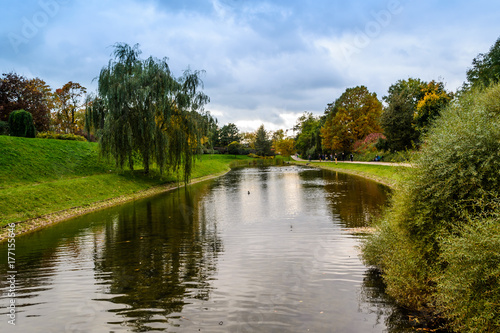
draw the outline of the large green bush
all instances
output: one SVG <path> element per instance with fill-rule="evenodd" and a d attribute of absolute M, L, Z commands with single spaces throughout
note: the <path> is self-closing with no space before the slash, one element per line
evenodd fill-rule
<path fill-rule="evenodd" d="M 500 332 L 500 205 L 497 201 L 492 207 L 493 211 L 477 216 L 464 216 L 464 226 L 442 240 L 442 261 L 447 267 L 438 281 L 436 297 L 438 306 L 448 319 L 452 328 L 458 332 Z"/>
<path fill-rule="evenodd" d="M 17 110 L 10 113 L 9 118 L 9 125 L 10 135 L 18 137 L 24 137 L 33 138 L 36 136 L 36 132 L 31 113 L 24 110 Z"/>
<path fill-rule="evenodd" d="M 500 193 L 500 84 L 483 91 L 477 90 L 464 94 L 448 107 L 427 134 L 421 151 L 412 161 L 414 165 L 396 193 L 391 206 L 379 223 L 378 232 L 368 239 L 363 248 L 366 263 L 380 267 L 390 294 L 401 304 L 416 309 L 429 309 L 446 317 L 454 328 L 460 331 L 482 331 L 477 327 L 487 327 L 489 331 L 499 331 L 500 303 L 499 293 L 490 292 L 500 285 L 500 276 L 492 269 L 499 264 L 498 256 L 487 256 L 473 244 L 485 232 L 498 231 L 499 218 L 490 218 Z M 493 272 L 488 281 L 484 281 L 480 274 L 468 274 L 466 262 L 481 264 Z M 498 238 L 488 238 L 485 233 L 485 248 L 498 249 Z M 472 256 L 469 261 L 454 257 L 454 251 L 460 249 Z M 451 286 L 455 283 L 465 291 L 454 295 Z M 488 230 L 478 227 L 483 221 L 490 226 Z M 487 307 L 478 300 L 487 299 L 491 306 Z M 465 304 L 468 308 L 467 312 L 460 308 Z M 455 282 L 449 282 L 452 276 Z"/>

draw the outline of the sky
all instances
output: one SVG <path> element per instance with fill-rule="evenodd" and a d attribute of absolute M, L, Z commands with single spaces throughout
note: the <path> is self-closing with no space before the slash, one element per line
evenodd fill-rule
<path fill-rule="evenodd" d="M 500 2 L 496 0 L 419 0 L 198 0 L 0 0 L 0 73 L 14 72 L 29 78 L 40 77 L 55 90 L 70 81 L 78 82 L 94 93 L 97 88 L 96 78 L 112 57 L 113 45 L 117 43 L 139 44 L 143 57 L 168 58 L 168 63 L 174 75 L 179 78 L 185 69 L 203 70 L 204 91 L 211 99 L 205 107 L 221 124 L 235 123 L 241 131 L 255 131 L 262 123 L 267 130 L 291 129 L 304 111 L 319 115 L 348 88 L 364 85 L 381 99 L 392 84 L 401 79 L 415 78 L 444 81 L 448 90 L 455 91 L 465 80 L 467 70 L 478 53 L 486 53 L 500 36 Z"/>

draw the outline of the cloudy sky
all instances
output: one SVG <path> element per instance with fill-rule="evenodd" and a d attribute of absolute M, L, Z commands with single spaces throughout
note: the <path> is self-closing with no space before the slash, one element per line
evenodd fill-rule
<path fill-rule="evenodd" d="M 306 111 L 322 114 L 326 106 L 340 96 L 346 88 L 363 85 L 381 97 L 385 95 L 389 86 L 398 80 L 413 77 L 425 80 L 443 80 L 449 90 L 455 90 L 465 79 L 465 73 L 476 54 L 487 52 L 500 35 L 500 2 L 496 0 L 420 0 L 142 0 L 0 0 L 0 73 L 14 72 L 29 77 L 40 77 L 55 89 L 70 81 L 78 82 L 93 92 L 98 87 L 94 79 L 109 60 L 115 43 L 139 44 L 144 56 L 168 57 L 168 63 L 176 76 L 181 76 L 184 69 L 204 69 L 205 91 L 212 101 L 205 108 L 218 118 L 220 124 L 235 123 L 242 131 L 254 130 L 261 124 L 271 130 L 292 128 L 300 114 Z"/>

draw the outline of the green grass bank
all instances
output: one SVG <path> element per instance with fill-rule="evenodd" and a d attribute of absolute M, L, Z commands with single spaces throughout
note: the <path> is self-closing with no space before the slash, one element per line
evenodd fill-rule
<path fill-rule="evenodd" d="M 43 139 L 30 139 L 4 136 L 0 136 L 0 228 L 10 223 L 42 218 L 47 215 L 56 213 L 54 218 L 60 220 L 92 210 L 130 200 L 140 196 L 145 196 L 170 189 L 178 186 L 178 179 L 182 179 L 182 175 L 170 174 L 160 175 L 152 170 L 151 175 L 145 175 L 141 170 L 131 171 L 122 171 L 115 169 L 113 163 L 99 157 L 97 143 Z M 218 155 L 203 155 L 196 161 L 192 176 L 193 182 L 207 177 L 221 174 L 230 170 L 230 163 L 252 160 L 246 156 Z"/>
<path fill-rule="evenodd" d="M 384 184 L 392 188 L 395 188 L 398 182 L 402 180 L 406 171 L 408 170 L 408 166 L 387 165 L 372 163 L 369 164 L 352 162 L 340 162 L 336 164 L 333 162 L 317 162 L 297 161 L 293 161 L 293 163 L 301 165 L 308 165 L 334 171 L 346 173 L 364 177 Z"/>

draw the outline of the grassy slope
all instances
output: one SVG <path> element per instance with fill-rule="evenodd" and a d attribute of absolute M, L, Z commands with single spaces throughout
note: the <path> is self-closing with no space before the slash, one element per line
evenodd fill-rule
<path fill-rule="evenodd" d="M 397 166 L 374 164 L 364 164 L 350 163 L 348 162 L 335 164 L 331 162 L 314 162 L 296 161 L 293 163 L 304 164 L 308 163 L 310 165 L 320 167 L 325 169 L 357 175 L 369 178 L 392 187 L 395 187 L 396 183 L 402 179 L 404 172 L 408 168 L 403 166 Z"/>
<path fill-rule="evenodd" d="M 4 136 L 0 136 L 0 188 L 12 187 L 37 183 L 87 176 L 106 172 L 115 168 L 109 163 L 99 160 L 97 154 L 98 149 L 97 144 L 85 142 L 41 139 L 30 139 Z"/>
<path fill-rule="evenodd" d="M 30 139 L 0 136 L 0 227 L 12 222 L 16 222 L 75 207 L 89 205 L 94 202 L 104 200 L 145 190 L 163 184 L 175 182 L 177 177 L 171 175 L 162 177 L 156 175 L 146 176 L 139 171 L 117 172 L 110 163 L 99 158 L 97 145 L 93 143 L 42 139 Z M 192 177 L 196 178 L 227 171 L 235 156 L 206 155 L 196 162 Z"/>

